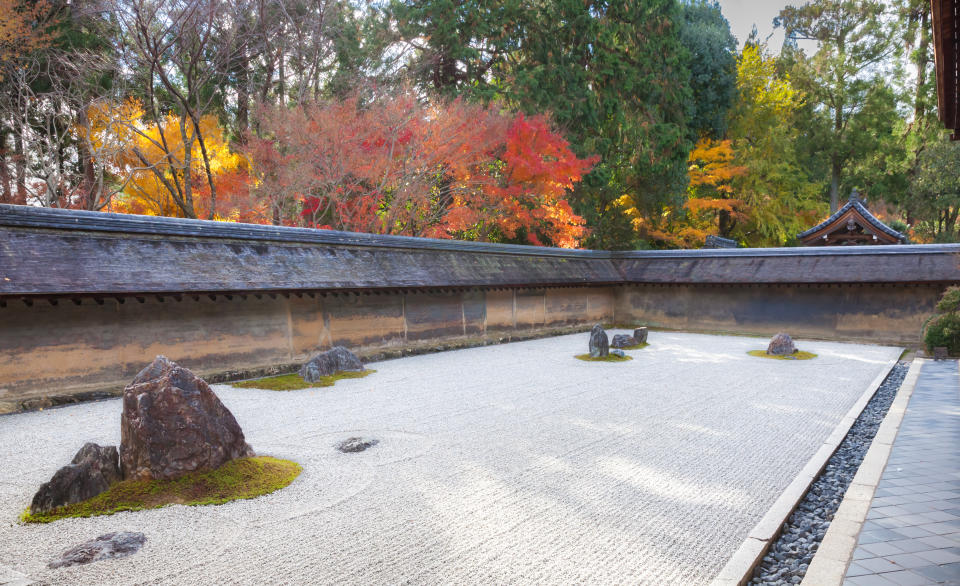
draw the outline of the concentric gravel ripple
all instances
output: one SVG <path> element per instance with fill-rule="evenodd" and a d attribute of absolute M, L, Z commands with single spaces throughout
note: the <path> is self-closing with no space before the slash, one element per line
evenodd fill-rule
<path fill-rule="evenodd" d="M 780 535 L 756 569 L 749 585 L 800 584 L 845 494 L 855 475 L 903 381 L 909 366 L 908 362 L 899 362 L 890 372 L 860 415 L 820 475 L 810 487 L 804 498 L 783 526 Z"/>

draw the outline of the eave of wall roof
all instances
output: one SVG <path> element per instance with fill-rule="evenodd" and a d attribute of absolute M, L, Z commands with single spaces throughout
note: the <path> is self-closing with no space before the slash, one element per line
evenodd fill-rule
<path fill-rule="evenodd" d="M 305 229 L 17 207 L 0 205 L 0 296 L 132 295 L 139 293 L 186 293 L 494 287 L 597 286 L 628 284 L 886 283 L 960 282 L 960 245 L 901 245 L 854 247 L 640 251 L 588 251 L 359 234 Z"/>

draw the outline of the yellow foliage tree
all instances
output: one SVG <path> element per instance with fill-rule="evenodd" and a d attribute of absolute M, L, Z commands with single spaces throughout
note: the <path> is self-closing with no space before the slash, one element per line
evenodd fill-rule
<path fill-rule="evenodd" d="M 101 102 L 90 107 L 87 112 L 88 126 L 79 130 L 80 137 L 90 144 L 92 152 L 100 154 L 99 161 L 108 171 L 118 192 L 107 207 L 110 211 L 151 215 L 189 217 L 213 216 L 219 219 L 242 219 L 249 206 L 239 200 L 244 197 L 248 166 L 243 156 L 232 151 L 225 133 L 214 116 L 202 116 L 198 127 L 204 138 L 212 179 L 229 187 L 217 203 L 216 213 L 212 215 L 209 182 L 195 124 L 175 114 L 168 114 L 156 122 L 148 121 L 139 102 L 131 100 L 121 105 Z"/>

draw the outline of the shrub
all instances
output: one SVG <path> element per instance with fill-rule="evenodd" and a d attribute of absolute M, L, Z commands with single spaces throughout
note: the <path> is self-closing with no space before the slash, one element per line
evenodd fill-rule
<path fill-rule="evenodd" d="M 924 343 L 929 353 L 932 353 L 935 347 L 946 347 L 951 355 L 956 354 L 960 354 L 960 314 L 956 313 L 947 313 L 936 315 L 927 323 L 924 339 Z"/>
<path fill-rule="evenodd" d="M 936 307 L 936 313 L 950 313 L 957 312 L 960 307 L 960 287 L 956 286 L 947 288 Z"/>
<path fill-rule="evenodd" d="M 946 289 L 935 309 L 936 313 L 928 319 L 924 325 L 923 338 L 928 353 L 932 353 L 935 347 L 946 347 L 951 355 L 960 354 L 960 287 L 954 286 Z"/>

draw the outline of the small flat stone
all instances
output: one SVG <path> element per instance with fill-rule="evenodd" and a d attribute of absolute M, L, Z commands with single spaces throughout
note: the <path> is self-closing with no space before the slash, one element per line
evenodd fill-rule
<path fill-rule="evenodd" d="M 378 444 L 379 440 L 370 438 L 352 437 L 340 442 L 337 446 L 337 450 L 343 453 L 355 453 L 364 451 Z"/>
<path fill-rule="evenodd" d="M 115 532 L 102 535 L 92 540 L 80 544 L 63 552 L 59 558 L 49 563 L 48 567 L 57 568 L 90 563 L 106 559 L 125 557 L 136 553 L 146 541 L 145 534 L 137 532 Z"/>

